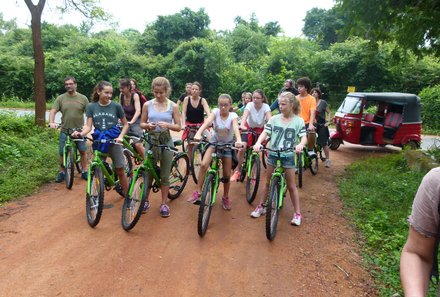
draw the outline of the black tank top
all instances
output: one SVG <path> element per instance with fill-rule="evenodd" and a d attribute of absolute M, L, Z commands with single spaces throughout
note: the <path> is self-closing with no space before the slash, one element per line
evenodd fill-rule
<path fill-rule="evenodd" d="M 132 93 L 131 96 L 130 104 L 126 106 L 124 100 L 125 98 L 123 94 L 121 94 L 121 104 L 123 108 L 127 121 L 131 121 L 136 111 L 134 104 L 134 93 Z"/>
<path fill-rule="evenodd" d="M 196 108 L 193 107 L 191 103 L 191 97 L 188 97 L 188 102 L 186 114 L 186 119 L 189 123 L 193 123 L 195 124 L 204 122 L 204 109 L 202 103 L 202 99 L 200 96 L 199 103 Z"/>

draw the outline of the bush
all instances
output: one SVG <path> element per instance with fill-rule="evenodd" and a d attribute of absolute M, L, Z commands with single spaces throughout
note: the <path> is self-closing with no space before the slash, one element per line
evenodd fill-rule
<path fill-rule="evenodd" d="M 431 130 L 440 131 L 440 121 L 438 120 L 438 116 L 440 113 L 440 85 L 437 86 L 425 88 L 418 94 L 421 99 L 422 105 L 422 113 L 423 129 L 433 131 Z"/>
<path fill-rule="evenodd" d="M 53 179 L 55 175 L 58 164 L 57 152 L 58 144 L 58 135 L 57 131 L 50 130 L 35 126 L 33 116 L 16 117 L 13 113 L 1 112 L 0 121 L 0 188 L 2 189 L 0 195 L 0 203 L 28 195 L 37 190 L 39 186 Z"/>

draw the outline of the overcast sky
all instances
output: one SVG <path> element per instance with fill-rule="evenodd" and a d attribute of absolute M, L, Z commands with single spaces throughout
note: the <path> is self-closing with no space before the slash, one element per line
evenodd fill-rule
<path fill-rule="evenodd" d="M 249 21 L 251 13 L 255 13 L 260 25 L 273 21 L 277 21 L 284 31 L 286 36 L 295 37 L 301 36 L 304 19 L 307 11 L 315 7 L 326 9 L 331 8 L 334 4 L 334 0 L 262 0 L 258 1 L 252 0 L 170 0 L 157 1 L 139 0 L 100 0 L 101 6 L 113 15 L 115 20 L 118 24 L 117 30 L 132 28 L 142 32 L 147 24 L 154 22 L 159 15 L 171 15 L 187 7 L 194 11 L 204 8 L 211 21 L 210 28 L 217 30 L 231 30 L 234 26 L 234 20 L 237 15 Z M 0 12 L 5 20 L 16 19 L 19 26 L 25 26 L 30 24 L 30 13 L 23 0 L 1 0 Z M 81 21 L 81 16 L 70 14 L 66 15 L 61 19 L 55 12 L 55 7 L 60 0 L 47 0 L 42 19 L 50 23 L 61 24 L 69 23 L 78 26 Z M 106 27 L 99 27 L 99 31 Z M 34 4 L 39 0 L 33 0 Z"/>

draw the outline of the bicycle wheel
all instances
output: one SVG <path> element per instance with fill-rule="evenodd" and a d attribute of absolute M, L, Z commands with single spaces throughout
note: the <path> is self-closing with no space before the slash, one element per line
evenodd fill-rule
<path fill-rule="evenodd" d="M 122 211 L 121 223 L 124 230 L 127 231 L 131 230 L 137 223 L 142 213 L 143 209 L 148 197 L 147 198 L 150 181 L 147 173 L 143 171 L 137 175 L 135 180 L 132 181 L 132 185 L 130 185 L 130 189 L 133 188 L 131 195 L 127 195 L 124 200 Z"/>
<path fill-rule="evenodd" d="M 314 157 L 308 157 L 310 158 L 309 167 L 311 171 L 312 174 L 315 175 L 318 173 L 318 157 L 316 156 Z"/>
<path fill-rule="evenodd" d="M 242 182 L 243 182 L 246 176 L 247 172 L 247 163 L 246 165 L 248 158 L 248 153 L 247 150 L 244 156 L 244 159 L 241 167 L 239 180 L 237 181 Z"/>
<path fill-rule="evenodd" d="M 214 191 L 215 178 L 214 174 L 210 173 L 207 177 L 204 183 L 201 198 L 199 209 L 198 218 L 198 233 L 201 238 L 205 235 L 208 225 L 212 208 L 212 204 Z"/>
<path fill-rule="evenodd" d="M 81 157 L 80 152 L 78 148 L 76 148 L 76 152 L 74 157 L 75 161 L 75 166 L 79 174 L 81 174 L 83 170 L 81 162 Z"/>
<path fill-rule="evenodd" d="M 193 151 L 191 161 L 191 173 L 195 184 L 197 184 L 198 180 L 197 181 L 199 170 L 200 172 L 200 167 L 202 162 L 203 154 L 202 146 L 200 144 L 196 144 L 195 146 L 194 144 Z"/>
<path fill-rule="evenodd" d="M 124 171 L 126 175 L 130 182 L 131 177 L 132 179 L 133 165 L 132 155 L 131 153 L 128 149 L 124 149 L 123 151 L 125 167 L 124 165 Z"/>
<path fill-rule="evenodd" d="M 275 238 L 279 212 L 278 204 L 280 191 L 280 176 L 275 176 L 272 181 L 270 185 L 270 189 L 266 209 L 266 236 L 268 240 L 272 240 Z"/>
<path fill-rule="evenodd" d="M 250 174 L 247 178 L 246 187 L 246 198 L 248 203 L 250 204 L 254 201 L 256 194 L 258 190 L 260 177 L 260 160 L 258 155 L 252 155 L 251 164 L 251 169 Z"/>
<path fill-rule="evenodd" d="M 297 153 L 297 167 L 298 183 L 298 187 L 301 188 L 302 188 L 302 184 L 303 170 L 302 153 Z"/>
<path fill-rule="evenodd" d="M 65 159 L 66 164 L 65 166 L 66 174 L 65 179 L 66 187 L 67 189 L 71 189 L 73 185 L 74 175 L 74 156 L 71 147 L 67 147 L 65 150 L 65 155 L 66 161 Z"/>
<path fill-rule="evenodd" d="M 188 179 L 189 169 L 189 162 L 188 157 L 186 153 L 180 153 L 173 159 L 169 179 L 169 185 L 168 198 L 172 199 L 172 200 L 177 198 L 185 188 Z"/>
<path fill-rule="evenodd" d="M 267 167 L 266 163 L 267 155 L 268 154 L 266 150 L 264 150 L 261 155 L 261 160 L 264 168 L 266 169 Z"/>
<path fill-rule="evenodd" d="M 87 188 L 90 189 L 90 193 L 86 193 L 86 208 L 87 218 L 88 222 L 91 227 L 95 227 L 99 222 L 102 214 L 104 201 L 104 180 L 102 171 L 100 167 L 91 168 L 91 172 L 90 187 Z"/>

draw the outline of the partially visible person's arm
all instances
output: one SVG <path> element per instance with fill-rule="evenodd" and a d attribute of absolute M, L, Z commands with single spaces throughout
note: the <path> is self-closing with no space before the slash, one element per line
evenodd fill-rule
<path fill-rule="evenodd" d="M 400 261 L 400 275 L 402 284 L 404 291 L 404 296 L 409 297 L 425 296 L 428 289 L 430 278 L 430 273 L 432 265 L 435 241 L 435 237 L 427 237 L 419 233 L 410 225 L 407 242 L 403 248 Z"/>

